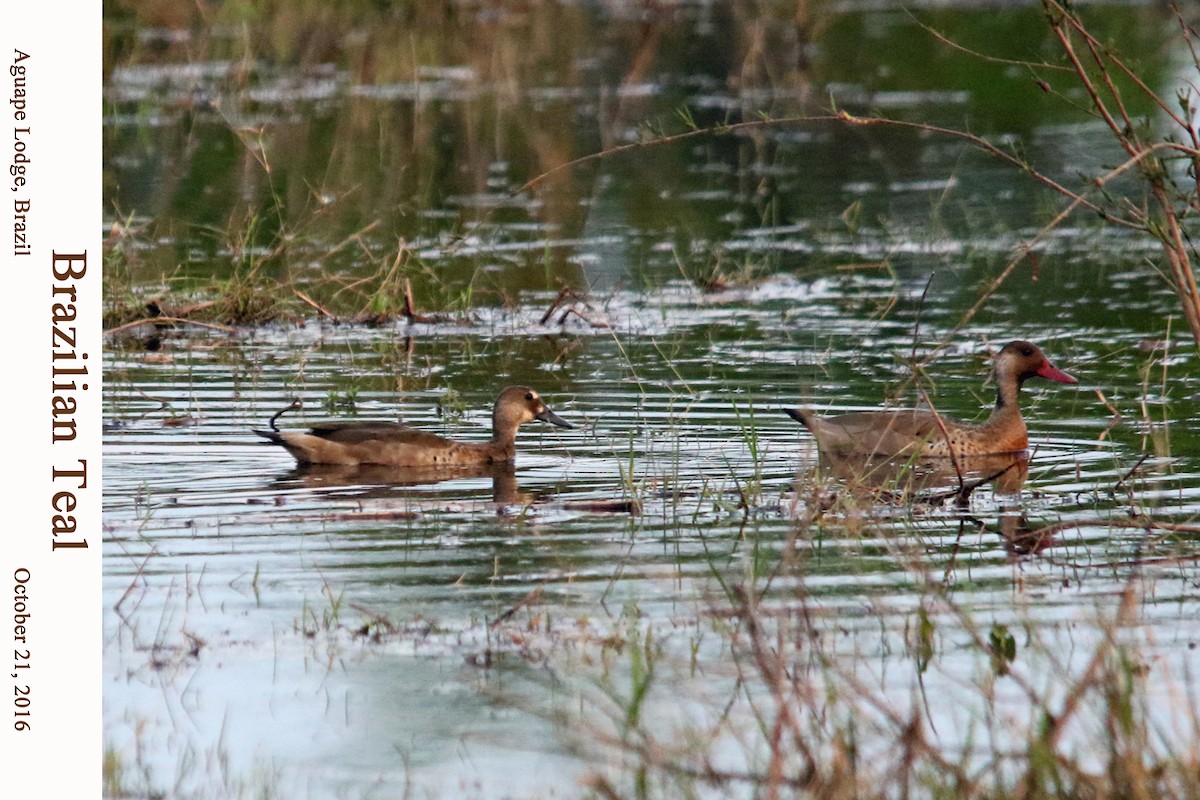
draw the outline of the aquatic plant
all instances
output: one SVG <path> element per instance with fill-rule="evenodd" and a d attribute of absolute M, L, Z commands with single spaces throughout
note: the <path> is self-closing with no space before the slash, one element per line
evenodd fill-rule
<path fill-rule="evenodd" d="M 875 645 L 879 668 L 870 667 L 859 648 L 871 647 L 869 632 L 853 633 L 806 591 L 806 556 L 789 561 L 765 578 L 724 584 L 730 593 L 710 606 L 709 649 L 715 637 L 729 669 L 715 671 L 710 651 L 703 681 L 694 680 L 694 632 L 677 642 L 632 626 L 623 646 L 609 652 L 595 692 L 579 687 L 580 713 L 556 712 L 564 735 L 596 763 L 588 782 L 596 797 L 801 796 L 863 798 L 1044 798 L 1112 800 L 1131 797 L 1185 799 L 1200 793 L 1200 748 L 1194 735 L 1175 736 L 1172 727 L 1200 719 L 1193 682 L 1151 659 L 1135 625 L 1142 590 L 1138 576 L 1131 577 L 1115 609 L 1099 611 L 1082 653 L 1062 653 L 1052 626 L 1019 616 L 1012 623 L 990 622 L 956 599 L 952 579 L 928 573 L 918 549 L 895 549 L 894 556 L 906 562 L 919 588 L 919 600 L 897 652 L 885 631 Z M 934 673 L 959 710 L 950 714 L 945 697 L 927 697 L 924 680 Z M 1174 714 L 1165 719 L 1160 707 L 1164 694 L 1177 698 Z"/>

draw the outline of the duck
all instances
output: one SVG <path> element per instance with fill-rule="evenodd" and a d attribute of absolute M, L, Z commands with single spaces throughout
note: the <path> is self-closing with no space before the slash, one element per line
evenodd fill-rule
<path fill-rule="evenodd" d="M 254 430 L 256 434 L 286 449 L 301 466 L 317 464 L 352 466 L 359 465 L 375 465 L 395 467 L 460 467 L 512 463 L 516 453 L 515 442 L 518 428 L 527 422 L 542 421 L 567 429 L 575 427 L 550 410 L 535 390 L 527 386 L 510 386 L 500 392 L 493 409 L 492 438 L 486 442 L 459 442 L 397 422 L 363 421 L 337 421 L 316 424 L 306 431 L 280 431 L 274 426 L 279 414 L 271 419 L 271 430 Z"/>
<path fill-rule="evenodd" d="M 1035 343 L 1016 339 L 1005 345 L 996 356 L 994 370 L 997 389 L 996 403 L 987 420 L 980 424 L 972 424 L 930 411 L 905 410 L 858 412 L 824 418 L 805 408 L 783 409 L 789 416 L 805 425 L 814 436 L 821 452 L 889 457 L 895 456 L 938 457 L 983 456 L 1024 451 L 1028 446 L 1028 432 L 1018 404 L 1020 389 L 1026 380 L 1037 377 L 1064 384 L 1077 384 L 1077 379 L 1054 366 Z"/>

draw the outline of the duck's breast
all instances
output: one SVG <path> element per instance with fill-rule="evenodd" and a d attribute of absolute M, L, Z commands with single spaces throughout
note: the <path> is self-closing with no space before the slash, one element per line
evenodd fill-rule
<path fill-rule="evenodd" d="M 363 463 L 375 463 L 402 466 L 428 467 L 483 464 L 491 460 L 488 445 L 481 443 L 466 443 L 456 442 L 431 433 L 409 429 L 395 431 L 371 441 L 366 441 L 352 446 Z"/>

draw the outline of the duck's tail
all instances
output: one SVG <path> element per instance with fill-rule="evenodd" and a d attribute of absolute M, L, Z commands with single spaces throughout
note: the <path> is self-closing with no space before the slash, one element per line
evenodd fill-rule
<path fill-rule="evenodd" d="M 276 424 L 278 419 L 287 412 L 301 408 L 302 405 L 299 399 L 294 399 L 290 404 L 277 412 L 270 418 L 269 422 L 270 430 L 258 429 L 252 429 L 253 433 L 275 444 L 283 446 L 287 446 Z"/>
<path fill-rule="evenodd" d="M 296 459 L 298 464 L 304 465 L 312 462 L 310 454 L 305 451 L 303 444 L 289 441 L 287 437 L 298 437 L 302 440 L 307 439 L 312 439 L 313 437 L 295 432 L 281 432 L 274 430 L 252 429 L 253 433 L 265 439 L 270 443 L 281 446 L 291 454 Z"/>
<path fill-rule="evenodd" d="M 294 398 L 290 404 L 277 412 L 270 418 L 269 423 L 271 431 L 278 431 L 276 423 L 279 418 L 284 414 L 290 411 L 302 408 L 302 403 L 299 398 Z M 255 432 L 270 438 L 265 432 L 256 430 Z M 272 440 L 278 443 L 277 438 Z"/>
<path fill-rule="evenodd" d="M 287 447 L 288 443 L 284 440 L 279 428 L 275 424 L 283 415 L 302 407 L 299 397 L 271 415 L 271 419 L 268 423 L 271 427 L 270 431 L 265 431 L 261 428 L 253 428 L 253 432 L 274 444 Z"/>
<path fill-rule="evenodd" d="M 279 445 L 285 445 L 281 434 L 276 430 L 272 430 L 252 429 L 252 432 L 257 435 L 264 438 L 273 443 Z"/>

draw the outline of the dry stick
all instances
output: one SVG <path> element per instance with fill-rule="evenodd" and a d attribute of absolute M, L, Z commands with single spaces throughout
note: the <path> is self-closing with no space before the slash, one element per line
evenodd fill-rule
<path fill-rule="evenodd" d="M 1196 29 L 1186 22 L 1180 10 L 1178 3 L 1171 1 L 1168 5 L 1184 33 L 1185 42 L 1187 43 L 1194 62 L 1200 63 L 1200 57 L 1194 45 L 1194 41 L 1198 35 Z"/>
<path fill-rule="evenodd" d="M 918 304 L 916 318 L 914 322 L 912 350 L 910 356 L 910 363 L 915 373 L 915 367 L 917 362 L 916 353 L 919 340 L 919 332 L 921 319 L 928 291 L 935 275 L 937 271 L 932 271 L 927 280 L 920 297 Z"/>
<path fill-rule="evenodd" d="M 1160 181 L 1156 179 L 1150 179 L 1151 192 L 1163 212 L 1169 236 L 1158 235 L 1163 246 L 1174 278 L 1174 288 L 1181 301 L 1185 318 L 1191 330 L 1195 342 L 1200 343 L 1200 290 L 1197 286 L 1194 272 L 1187 254 L 1187 246 L 1176 214 Z"/>
<path fill-rule="evenodd" d="M 1197 285 L 1194 271 L 1189 261 L 1181 227 L 1173 210 L 1169 206 L 1164 205 L 1167 215 L 1168 226 L 1171 233 L 1171 244 L 1167 253 L 1182 296 L 1184 313 L 1195 341 L 1200 345 L 1200 289 Z M 1160 187 L 1155 186 L 1154 192 L 1158 201 L 1163 204 L 1167 203 Z"/>
<path fill-rule="evenodd" d="M 936 423 L 942 434 L 947 445 L 947 450 L 958 480 L 960 498 L 965 491 L 965 483 L 960 465 L 950 435 L 942 418 L 923 387 L 917 386 L 918 390 L 926 404 L 928 405 Z"/>
<path fill-rule="evenodd" d="M 778 792 L 779 784 L 785 782 L 782 774 L 781 751 L 777 739 L 784 725 L 795 731 L 797 725 L 791 719 L 791 706 L 785 693 L 790 683 L 787 679 L 787 671 L 779 662 L 781 655 L 777 654 L 772 657 L 763 641 L 765 634 L 760 626 L 754 601 L 749 590 L 740 586 L 733 589 L 740 602 L 740 616 L 746 623 L 755 665 L 759 673 L 766 681 L 776 704 L 777 714 L 772 734 L 771 760 L 767 770 L 771 780 L 769 785 L 773 795 Z M 792 737 L 806 763 L 806 772 L 810 775 L 815 773 L 817 760 L 798 733 Z"/>
<path fill-rule="evenodd" d="M 103 331 L 104 335 L 116 334 L 126 330 L 148 324 L 188 324 L 232 334 L 237 333 L 235 329 L 217 324 L 203 322 L 170 316 L 158 316 L 134 321 Z"/>
<path fill-rule="evenodd" d="M 411 520 L 419 518 L 420 513 L 416 511 L 404 510 L 387 510 L 373 511 L 351 510 L 337 510 L 335 511 L 325 511 L 308 514 L 299 514 L 289 518 L 293 522 L 297 524 L 316 522 L 326 523 L 331 522 L 385 522 Z"/>
<path fill-rule="evenodd" d="M 1118 409 L 1115 408 L 1107 399 L 1100 389 L 1096 389 L 1095 392 L 1100 402 L 1109 410 L 1113 417 L 1119 419 L 1123 416 Z"/>
<path fill-rule="evenodd" d="M 1106 57 L 1149 99 L 1155 104 L 1180 127 L 1191 132 L 1193 141 L 1198 141 L 1188 122 L 1184 119 L 1152 89 L 1145 83 L 1141 77 L 1116 56 L 1110 54 Z M 1069 13 L 1055 0 L 1043 0 L 1043 6 L 1051 6 L 1062 14 L 1064 19 L 1076 30 L 1087 43 L 1096 58 L 1099 49 L 1105 49 L 1103 44 L 1094 37 L 1074 14 Z M 1185 40 L 1191 49 L 1191 39 L 1186 33 L 1188 27 L 1184 24 L 1185 32 Z M 1115 95 L 1117 89 L 1111 88 Z"/>
<path fill-rule="evenodd" d="M 139 388 L 136 392 L 146 399 L 151 401 L 160 403 L 160 408 L 156 410 L 164 410 L 172 405 L 173 401 L 162 397 L 151 395 Z"/>
<path fill-rule="evenodd" d="M 1043 226 L 1005 267 L 997 277 L 988 285 L 972 307 L 963 316 L 947 335 L 946 342 L 957 331 L 963 327 L 976 315 L 1026 257 L 1032 252 L 1034 247 L 1043 240 L 1071 214 L 1081 206 L 1091 208 L 1080 195 L 1065 193 L 1072 201 L 1049 222 Z M 1102 186 L 1137 165 L 1140 160 L 1159 148 L 1165 148 L 1165 144 L 1161 143 L 1152 146 L 1146 152 L 1129 159 L 1094 182 L 1097 187 Z M 1143 232 L 1148 232 L 1148 226 L 1143 224 L 1136 227 Z M 937 353 L 946 346 L 944 342 L 932 352 Z M 1105 219 L 1115 220 L 1106 216 Z"/>
<path fill-rule="evenodd" d="M 303 301 L 328 318 L 333 319 L 337 319 L 337 317 L 322 306 L 306 294 L 298 289 L 293 288 L 293 293 Z"/>
<path fill-rule="evenodd" d="M 1034 62 L 1018 59 L 1011 59 L 990 55 L 970 49 L 955 41 L 950 39 L 918 18 L 909 7 L 904 9 L 913 23 L 944 45 L 978 59 L 986 62 L 1011 66 L 1019 66 L 1031 68 L 1040 68 L 1049 70 L 1070 71 L 1070 67 L 1044 62 Z"/>
<path fill-rule="evenodd" d="M 157 546 L 152 546 L 150 550 L 136 567 L 131 580 L 122 595 L 113 606 L 114 610 L 131 629 L 132 625 L 120 609 L 124 603 L 144 576 L 148 563 L 152 557 L 157 556 L 159 552 Z"/>
<path fill-rule="evenodd" d="M 1171 235 L 1167 255 L 1175 274 L 1176 290 L 1196 341 L 1200 346 L 1200 294 L 1196 290 L 1193 271 L 1182 241 L 1178 234 L 1179 227 L 1175 210 L 1167 194 L 1163 173 L 1165 166 L 1160 159 L 1153 174 L 1143 173 L 1150 185 L 1154 196 L 1166 219 Z M 1127 111 L 1096 41 L 1083 27 L 1077 19 L 1070 17 L 1072 24 L 1083 37 L 1104 81 L 1105 86 L 1116 105 L 1123 124 L 1120 130 L 1113 128 L 1113 132 L 1123 144 L 1127 139 L 1130 143 L 1127 148 L 1142 152 L 1146 148 L 1136 134 L 1136 128 Z M 1156 94 L 1143 84 L 1143 93 L 1158 104 L 1179 126 L 1190 128 L 1183 120 L 1173 114 L 1161 101 Z M 1122 63 L 1116 56 L 1110 56 L 1106 59 L 1123 69 Z"/>
<path fill-rule="evenodd" d="M 1142 517 L 1127 519 L 1079 519 L 1058 522 L 1030 532 L 1030 537 L 1044 538 L 1068 530 L 1091 526 L 1127 529 L 1139 529 L 1146 532 L 1159 531 L 1170 533 L 1200 534 L 1200 525 L 1193 524 L 1164 522 Z M 1192 560 L 1200 559 L 1200 554 L 1183 559 Z"/>
<path fill-rule="evenodd" d="M 521 608 L 540 603 L 543 593 L 543 587 L 536 587 L 519 601 L 504 611 L 494 620 L 488 624 L 488 628 L 494 628 L 512 617 Z"/>
<path fill-rule="evenodd" d="M 1112 224 L 1144 232 L 1149 231 L 1146 223 L 1125 219 L 1108 212 L 1082 195 L 1071 190 L 1036 171 L 1017 158 L 975 135 L 960 131 L 915 123 L 874 118 L 857 118 L 843 112 L 837 118 L 849 123 L 862 125 L 881 124 L 924 130 L 966 140 L 988 153 L 1020 168 L 1032 177 L 1070 200 L 1070 204 L 1038 232 L 1038 233 L 986 288 L 976 302 L 960 319 L 947 335 L 947 342 L 950 335 L 964 327 L 984 306 L 1012 274 L 1035 244 L 1043 239 L 1074 211 L 1081 207 L 1091 210 Z M 1101 186 L 1141 160 L 1148 153 L 1143 153 L 1133 157 L 1095 182 Z M 945 347 L 945 342 L 931 353 L 931 357 Z"/>
<path fill-rule="evenodd" d="M 1146 452 L 1142 456 L 1132 468 L 1127 471 L 1109 491 L 1110 495 L 1115 495 L 1125 482 L 1136 473 L 1141 466 L 1152 454 Z"/>
<path fill-rule="evenodd" d="M 351 234 L 333 246 L 329 248 L 320 256 L 319 260 L 323 260 L 338 252 L 348 244 L 352 242 L 360 242 L 362 236 L 372 231 L 381 224 L 381 220 L 377 219 Z"/>
<path fill-rule="evenodd" d="M 611 324 L 603 320 L 599 321 L 595 320 L 574 306 L 570 306 L 564 312 L 558 321 L 560 325 L 564 324 L 569 315 L 573 313 L 593 328 L 602 329 L 612 329 Z"/>
<path fill-rule="evenodd" d="M 1148 147 L 1137 137 L 1136 128 L 1125 107 L 1107 64 L 1111 62 L 1135 80 L 1145 96 L 1160 107 L 1181 129 L 1188 130 L 1195 142 L 1197 137 L 1189 124 L 1170 109 L 1157 94 L 1143 83 L 1114 55 L 1105 55 L 1100 52 L 1102 46 L 1090 35 L 1077 18 L 1067 17 L 1073 27 L 1082 37 L 1099 71 L 1107 92 L 1116 105 L 1122 124 L 1119 125 L 1102 101 L 1097 90 L 1073 50 L 1069 39 L 1056 25 L 1055 32 L 1072 61 L 1078 78 L 1088 91 L 1094 107 L 1099 111 L 1115 137 L 1131 156 L 1140 156 Z M 1151 186 L 1156 199 L 1173 229 L 1175 213 L 1166 195 L 1164 183 L 1158 171 L 1153 175 L 1146 172 L 1143 166 L 1143 173 Z M 1186 280 L 1178 282 L 1181 291 L 1186 288 Z M 1178 248 L 1182 243 L 1171 242 L 1171 246 Z M 1187 152 L 1187 148 L 1180 147 L 1182 152 Z M 1191 155 L 1195 158 L 1195 147 Z M 1161 160 L 1158 164 L 1161 171 L 1162 165 Z"/>
<path fill-rule="evenodd" d="M 1119 141 L 1123 147 L 1131 156 L 1136 155 L 1136 150 L 1131 144 L 1129 139 L 1120 135 L 1121 128 L 1108 110 L 1095 85 L 1077 54 L 1069 36 L 1062 27 L 1061 22 L 1052 24 L 1052 30 L 1060 45 L 1075 71 L 1076 76 L 1087 93 L 1094 109 L 1117 135 Z M 1045 3 L 1050 4 L 1055 8 L 1060 8 L 1050 0 L 1044 0 Z"/>
<path fill-rule="evenodd" d="M 1186 23 L 1178 6 L 1171 2 L 1170 6 L 1183 33 L 1184 40 L 1188 48 L 1194 65 L 1200 71 L 1200 52 L 1197 51 L 1196 44 L 1197 32 Z M 1187 131 L 1194 146 L 1200 150 L 1200 133 L 1194 125 L 1184 125 L 1183 129 Z M 1200 169 L 1193 169 L 1196 188 L 1196 194 L 1200 197 Z M 1194 82 L 1186 81 L 1193 91 L 1193 98 L 1200 97 L 1200 90 Z M 1193 203 L 1193 207 L 1200 211 L 1200 204 Z"/>
<path fill-rule="evenodd" d="M 211 307 L 216 305 L 216 301 L 203 301 L 179 308 L 175 309 L 174 316 L 186 318 L 191 316 L 194 313 Z"/>
<path fill-rule="evenodd" d="M 1048 736 L 1048 743 L 1051 748 L 1055 748 L 1069 720 L 1080 706 L 1083 697 L 1097 681 L 1096 676 L 1109 653 L 1118 646 L 1110 629 L 1086 667 L 1083 676 L 1074 686 L 1064 701 L 1060 713 L 1051 717 L 1051 729 Z M 1114 622 L 1118 625 L 1128 624 L 1133 608 L 1132 576 L 1122 593 L 1121 601 Z"/>
<path fill-rule="evenodd" d="M 544 326 L 571 290 L 569 286 L 563 285 L 555 298 L 540 320 L 539 324 Z"/>
<path fill-rule="evenodd" d="M 976 480 L 965 486 L 960 485 L 960 490 L 932 494 L 922 499 L 929 503 L 937 503 L 956 495 L 960 497 L 968 496 L 976 489 L 1002 476 L 1017 465 L 1018 461 L 1014 459 L 1011 463 L 985 477 Z"/>
<path fill-rule="evenodd" d="M 416 311 L 413 299 L 411 283 L 410 279 L 406 277 L 405 282 L 404 303 L 402 309 L 402 314 L 411 322 L 426 323 L 431 321 L 431 318 Z"/>
<path fill-rule="evenodd" d="M 364 615 L 387 633 L 394 633 L 399 630 L 398 626 L 389 618 L 383 614 L 356 603 L 349 603 L 350 607 L 354 610 Z"/>
<path fill-rule="evenodd" d="M 1120 63 L 1115 57 L 1106 58 L 1101 54 L 1095 41 L 1085 33 L 1084 40 L 1089 52 L 1099 71 L 1109 95 L 1115 104 L 1120 117 L 1125 126 L 1121 130 L 1138 148 L 1142 147 L 1142 143 L 1136 136 L 1134 125 L 1119 91 L 1113 82 L 1111 73 L 1107 65 L 1109 60 Z M 1079 29 L 1078 25 L 1074 26 Z"/>
<path fill-rule="evenodd" d="M 374 274 L 366 276 L 353 280 L 337 289 L 333 294 L 331 298 L 335 299 L 340 295 L 345 292 L 353 291 L 362 285 L 369 284 L 374 280 L 379 273 L 377 270 Z"/>
<path fill-rule="evenodd" d="M 1116 89 L 1092 38 L 1084 33 L 1084 39 L 1093 58 L 1097 63 L 1108 90 L 1119 110 L 1124 125 L 1113 116 L 1074 49 L 1071 39 L 1062 26 L 1064 20 L 1069 21 L 1073 28 L 1081 31 L 1082 25 L 1068 14 L 1053 0 L 1042 0 L 1047 8 L 1061 12 L 1064 16 L 1051 27 L 1093 105 L 1122 147 L 1131 156 L 1140 160 L 1146 153 L 1145 147 L 1139 142 Z M 1160 236 L 1174 277 L 1175 286 L 1195 342 L 1200 345 L 1200 295 L 1174 210 L 1163 186 L 1161 178 L 1143 171 L 1155 200 L 1165 216 L 1169 237 Z"/>
<path fill-rule="evenodd" d="M 999 159 L 1019 168 L 1036 181 L 1073 200 L 1076 207 L 1081 206 L 1098 214 L 1103 219 L 1115 225 L 1141 231 L 1146 230 L 1143 223 L 1117 216 L 1077 193 L 1032 168 L 1027 162 L 995 145 L 984 138 L 969 132 L 915 122 L 868 117 L 857 117 L 846 112 L 841 112 L 833 117 L 798 118 L 799 121 L 824 121 L 835 120 L 858 126 L 883 125 L 915 130 L 942 135 L 964 141 Z"/>
<path fill-rule="evenodd" d="M 1085 197 L 1032 168 L 1028 163 L 977 135 L 954 129 L 907 121 L 858 117 L 843 111 L 833 115 L 799 116 L 768 120 L 754 120 L 713 128 L 697 129 L 655 139 L 622 145 L 567 161 L 533 178 L 508 194 L 512 197 L 535 188 L 559 173 L 584 164 L 636 150 L 673 143 L 700 136 L 727 134 L 763 127 L 835 122 L 858 126 L 885 125 L 937 134 L 964 141 L 993 156 L 1016 167 L 1037 181 L 1070 200 L 1070 204 L 1039 232 L 1033 242 L 1039 241 L 1060 224 L 1069 214 L 1082 207 L 1092 211 L 1111 224 L 1143 232 L 1148 230 L 1146 223 L 1135 219 L 1128 219 L 1107 210 Z M 1029 250 L 1028 245 L 1017 258 L 1013 259 L 960 321 L 955 331 L 966 325 L 1008 278 Z M 1136 154 L 1125 164 L 1095 182 L 1099 187 L 1148 154 Z M 1173 143 L 1163 143 L 1154 146 L 1194 153 Z M 476 227 L 485 223 L 487 216 L 475 222 Z M 1200 329 L 1196 338 L 1200 342 Z"/>
<path fill-rule="evenodd" d="M 1016 461 L 991 475 L 973 482 L 969 487 L 966 485 L 957 456 L 951 444 L 948 431 L 941 416 L 936 409 L 927 393 L 922 387 L 918 386 L 918 390 L 929 407 L 940 430 L 947 444 L 951 461 L 957 476 L 959 487 L 958 491 L 946 494 L 934 494 L 929 499 L 932 503 L 956 494 L 961 500 L 965 500 L 975 489 L 1001 476 L 1015 466 Z M 922 294 L 922 306 L 932 278 L 932 274 Z M 914 335 L 913 359 L 915 363 L 916 340 Z M 1011 269 L 1006 271 L 1005 276 L 1009 273 Z M 966 318 L 960 324 L 965 324 Z M 917 323 L 919 327 L 919 313 Z M 969 313 L 973 314 L 975 308 Z"/>
<path fill-rule="evenodd" d="M 1138 230 L 1143 230 L 1142 224 L 1115 216 L 1073 191 L 1031 168 L 1026 162 L 980 136 L 955 129 L 909 121 L 857 116 L 842 111 L 831 115 L 799 116 L 736 123 L 713 128 L 696 129 L 654 139 L 622 145 L 567 161 L 535 177 L 510 193 L 512 197 L 536 187 L 558 173 L 594 161 L 635 150 L 669 144 L 700 136 L 722 135 L 765 127 L 832 122 L 839 122 L 857 126 L 884 125 L 942 135 L 967 142 L 995 157 L 1019 168 L 1040 183 L 1067 197 L 1078 200 L 1079 204 L 1095 212 L 1113 224 Z"/>

